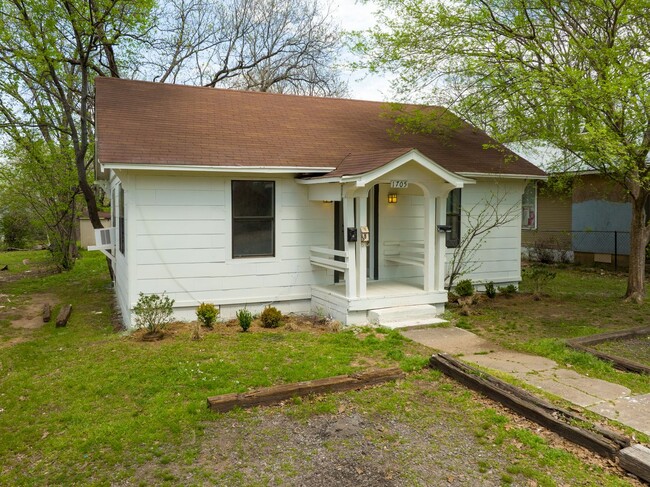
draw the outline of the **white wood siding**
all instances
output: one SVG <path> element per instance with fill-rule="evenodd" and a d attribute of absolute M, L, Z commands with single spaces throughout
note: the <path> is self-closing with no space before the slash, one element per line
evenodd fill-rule
<path fill-rule="evenodd" d="M 134 240 L 135 252 L 134 283 L 130 306 L 136 304 L 138 293 L 165 293 L 176 301 L 177 315 L 181 318 L 192 319 L 194 309 L 202 300 L 224 306 L 223 313 L 233 314 L 237 305 L 261 303 L 275 303 L 282 309 L 281 302 L 311 298 L 311 285 L 330 283 L 332 273 L 310 266 L 310 246 L 333 246 L 333 204 L 308 200 L 308 188 L 295 183 L 293 177 L 260 175 L 243 177 L 236 175 L 175 175 L 141 173 L 133 176 L 133 193 L 135 230 Z M 276 244 L 275 257 L 231 259 L 231 229 L 230 188 L 232 179 L 262 179 L 275 181 L 275 206 Z"/>
<path fill-rule="evenodd" d="M 424 242 L 424 198 L 422 190 L 416 184 L 410 184 L 407 189 L 391 190 L 389 184 L 380 184 L 378 200 L 379 204 L 379 280 L 395 280 L 418 285 L 423 285 L 423 267 L 395 263 L 386 260 L 386 254 L 396 249 L 386 244 L 391 242 L 408 241 Z M 395 193 L 399 196 L 397 203 L 390 205 L 387 200 L 388 193 Z"/>
<path fill-rule="evenodd" d="M 470 279 L 476 283 L 483 283 L 493 281 L 498 284 L 503 283 L 518 283 L 521 279 L 521 199 L 526 181 L 502 179 L 498 181 L 489 179 L 478 179 L 476 185 L 467 185 L 462 189 L 461 204 L 464 209 L 469 209 L 476 205 L 475 214 L 480 212 L 485 207 L 483 203 L 498 191 L 501 195 L 505 194 L 502 204 L 503 209 L 514 207 L 513 220 L 507 224 L 494 229 L 488 234 L 480 248 L 473 257 L 470 265 L 478 266 L 476 270 L 459 279 Z M 466 231 L 467 219 L 464 213 L 461 217 L 461 233 Z M 447 249 L 447 263 L 451 259 L 454 249 Z"/>
<path fill-rule="evenodd" d="M 119 225 L 118 221 L 119 217 L 119 201 L 112 201 L 112 215 L 115 215 L 116 220 L 111 222 L 111 226 L 115 227 L 115 259 L 113 264 L 114 278 L 114 288 L 118 307 L 122 315 L 123 321 L 127 324 L 131 323 L 130 298 L 128 252 L 122 254 L 119 249 Z M 113 173 L 111 177 L 111 182 L 110 187 L 112 196 L 114 188 L 117 199 L 119 197 L 119 187 L 122 183 L 118 177 Z M 123 184 L 125 201 L 128 202 L 129 192 Z M 129 220 L 129 214 L 125 204 L 125 218 L 128 225 Z M 125 239 L 127 243 L 129 239 L 129 235 L 125 233 Z"/>

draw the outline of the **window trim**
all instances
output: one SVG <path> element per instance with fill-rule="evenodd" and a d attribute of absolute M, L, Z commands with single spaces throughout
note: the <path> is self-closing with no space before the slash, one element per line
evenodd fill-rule
<path fill-rule="evenodd" d="M 538 188 L 537 181 L 529 181 L 524 188 L 524 192 L 522 193 L 521 208 L 521 226 L 522 230 L 537 230 L 538 226 Z M 531 225 L 524 223 L 524 214 L 525 208 L 530 208 L 528 207 L 532 207 L 533 215 L 533 224 Z M 526 195 L 526 191 L 531 184 L 534 190 L 533 193 L 533 203 L 531 204 L 524 205 L 524 198 Z"/>
<path fill-rule="evenodd" d="M 460 188 L 457 188 L 450 191 L 447 196 L 446 203 L 446 217 L 445 224 L 451 226 L 451 230 L 445 234 L 445 242 L 446 248 L 457 248 L 460 246 L 461 234 L 462 204 L 462 192 Z M 457 204 L 458 208 L 457 212 L 449 211 L 450 201 L 453 203 L 454 195 L 457 195 Z"/>
<path fill-rule="evenodd" d="M 273 259 L 277 257 L 277 220 L 276 209 L 277 205 L 276 200 L 276 195 L 277 185 L 275 180 L 259 179 L 231 179 L 229 187 L 230 191 L 230 229 L 231 237 L 230 241 L 229 258 L 234 261 L 239 261 L 242 259 Z M 271 183 L 273 191 L 271 205 L 272 203 L 271 216 L 239 217 L 235 217 L 234 185 L 239 182 L 254 183 Z M 268 254 L 242 255 L 235 255 L 235 233 L 234 229 L 236 220 L 242 221 L 249 220 L 270 220 L 272 224 L 271 232 L 272 238 L 272 252 Z"/>
<path fill-rule="evenodd" d="M 118 197 L 118 220 L 119 224 L 118 235 L 118 247 L 121 254 L 125 256 L 125 226 L 126 222 L 125 213 L 125 193 L 122 184 L 119 184 Z"/>

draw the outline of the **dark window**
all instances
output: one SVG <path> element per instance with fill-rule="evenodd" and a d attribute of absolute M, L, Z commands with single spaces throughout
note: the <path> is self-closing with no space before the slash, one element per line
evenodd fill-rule
<path fill-rule="evenodd" d="M 264 256 L 275 256 L 274 239 L 275 234 L 274 227 L 274 181 L 232 181 L 232 252 L 233 258 Z"/>
<path fill-rule="evenodd" d="M 461 189 L 454 189 L 449 194 L 447 199 L 446 220 L 446 225 L 451 226 L 451 231 L 446 233 L 446 248 L 455 248 L 459 246 L 460 242 L 461 205 Z"/>
<path fill-rule="evenodd" d="M 119 222 L 119 249 L 124 256 L 125 252 L 125 213 L 124 194 L 124 190 L 120 184 L 119 191 L 119 216 L 118 214 Z"/>

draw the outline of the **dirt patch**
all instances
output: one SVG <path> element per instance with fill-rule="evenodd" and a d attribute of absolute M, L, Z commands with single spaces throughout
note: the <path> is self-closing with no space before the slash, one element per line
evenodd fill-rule
<path fill-rule="evenodd" d="M 59 273 L 60 272 L 55 266 L 42 264 L 30 264 L 30 268 L 27 268 L 18 272 L 14 272 L 0 271 L 0 282 L 14 282 L 28 278 L 39 278 Z M 25 267 L 24 265 L 20 267 Z"/>
<path fill-rule="evenodd" d="M 32 294 L 28 302 L 19 306 L 10 308 L 7 312 L 14 316 L 19 314 L 19 318 L 11 319 L 11 327 L 19 329 L 32 330 L 40 328 L 44 325 L 42 314 L 44 304 L 49 304 L 53 309 L 57 302 L 57 298 L 51 294 Z"/>
<path fill-rule="evenodd" d="M 442 403 L 431 396 L 432 388 L 449 388 L 449 381 L 444 378 L 438 383 L 424 380 L 410 381 L 410 387 L 401 391 L 412 399 L 396 410 L 379 412 L 371 404 L 359 405 L 341 395 L 336 413 L 312 414 L 305 418 L 295 410 L 290 401 L 278 407 L 249 410 L 233 415 L 215 413 L 214 420 L 207 422 L 200 438 L 193 437 L 187 447 L 199 450 L 191 470 L 174 461 L 159 466 L 151 462 L 139 468 L 134 477 L 145 482 L 155 480 L 162 468 L 167 476 L 178 483 L 188 484 L 308 486 L 312 487 L 432 485 L 451 486 L 490 486 L 503 484 L 505 478 L 510 478 L 507 484 L 527 486 L 540 485 L 534 480 L 508 472 L 511 466 L 531 453 L 516 438 L 499 445 L 495 430 L 488 424 L 485 430 L 458 414 L 453 404 Z M 472 392 L 472 399 L 508 418 L 508 428 L 522 428 L 535 432 L 554 447 L 568 450 L 587 463 L 588 468 L 600 468 L 622 477 L 626 475 L 614 461 L 601 458 L 512 413 L 498 404 Z M 571 485 L 571 478 L 564 478 L 555 471 L 540 466 L 540 471 L 549 476 L 555 485 Z M 384 386 L 375 391 L 382 396 L 395 394 Z M 630 485 L 641 486 L 640 482 L 628 477 Z M 477 429 L 487 433 L 478 434 Z"/>

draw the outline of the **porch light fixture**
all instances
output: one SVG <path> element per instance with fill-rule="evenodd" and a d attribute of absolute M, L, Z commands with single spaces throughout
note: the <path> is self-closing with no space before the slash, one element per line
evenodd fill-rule
<path fill-rule="evenodd" d="M 397 203 L 397 194 L 393 193 L 389 194 L 388 195 L 388 202 L 389 204 L 393 204 Z"/>

